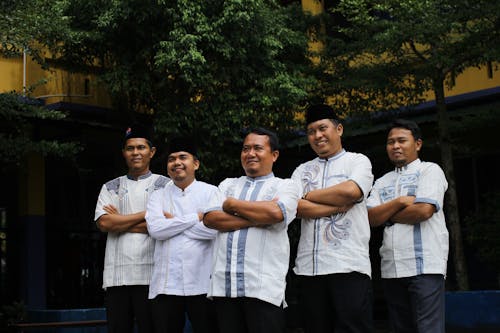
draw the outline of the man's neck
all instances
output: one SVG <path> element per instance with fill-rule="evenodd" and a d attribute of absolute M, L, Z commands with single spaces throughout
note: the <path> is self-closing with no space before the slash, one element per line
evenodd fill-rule
<path fill-rule="evenodd" d="M 128 174 L 126 175 L 131 179 L 138 180 L 140 177 L 146 175 L 150 173 L 150 170 L 148 169 L 144 169 L 146 170 L 137 171 L 133 170 L 129 170 Z"/>
<path fill-rule="evenodd" d="M 190 178 L 192 179 L 186 179 L 182 181 L 173 181 L 175 186 L 182 190 L 183 191 L 189 186 L 197 179 L 194 178 Z"/>

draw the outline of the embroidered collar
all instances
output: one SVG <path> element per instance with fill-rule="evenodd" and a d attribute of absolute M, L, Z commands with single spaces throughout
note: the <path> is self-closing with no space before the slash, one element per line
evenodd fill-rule
<path fill-rule="evenodd" d="M 140 175 L 137 179 L 128 174 L 127 173 L 127 178 L 130 180 L 138 181 L 143 179 L 150 178 L 148 177 L 152 176 L 152 172 L 149 170 L 146 174 L 142 175 Z"/>
<path fill-rule="evenodd" d="M 420 163 L 420 159 L 417 158 L 417 159 L 408 164 L 405 165 L 401 167 L 395 167 L 395 172 L 400 174 L 403 173 L 414 166 L 415 166 Z"/>
<path fill-rule="evenodd" d="M 270 174 L 262 176 L 259 176 L 254 178 L 247 176 L 246 175 L 247 180 L 254 181 L 256 181 L 268 179 L 274 177 L 274 173 L 272 171 Z"/>
<path fill-rule="evenodd" d="M 318 157 L 318 160 L 322 162 L 326 162 L 338 159 L 339 158 L 346 153 L 346 151 L 343 147 L 339 152 L 332 156 L 327 158 L 324 158 Z"/>
<path fill-rule="evenodd" d="M 183 194 L 191 192 L 193 190 L 194 186 L 197 181 L 198 180 L 194 179 L 193 182 L 188 185 L 184 190 L 180 188 L 172 181 L 172 187 L 174 188 L 174 192 L 178 193 L 182 193 Z"/>

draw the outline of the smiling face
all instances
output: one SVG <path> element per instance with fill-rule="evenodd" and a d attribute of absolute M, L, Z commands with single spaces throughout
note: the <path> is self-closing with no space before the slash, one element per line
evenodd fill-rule
<path fill-rule="evenodd" d="M 392 163 L 397 167 L 401 167 L 406 165 L 412 162 L 418 158 L 418 153 L 422 146 L 422 139 L 415 140 L 411 130 L 396 127 L 391 129 L 388 135 L 386 148 L 388 156 Z"/>
<path fill-rule="evenodd" d="M 199 166 L 199 160 L 195 158 L 192 154 L 184 151 L 174 152 L 169 155 L 167 161 L 167 172 L 169 176 L 173 181 L 178 188 L 184 189 L 194 181 L 195 177 L 195 173 Z"/>
<path fill-rule="evenodd" d="M 151 159 L 154 155 L 156 151 L 155 147 L 150 147 L 150 146 L 147 140 L 143 138 L 131 138 L 126 141 L 123 149 L 122 150 L 122 154 L 126 162 L 129 171 L 129 175 L 135 178 L 145 174 L 149 171 L 149 167 Z"/>
<path fill-rule="evenodd" d="M 307 135 L 310 146 L 320 158 L 328 158 L 335 155 L 342 150 L 341 137 L 343 133 L 343 128 L 342 124 L 337 123 L 329 119 L 323 119 L 310 123 L 307 127 Z"/>
<path fill-rule="evenodd" d="M 280 151 L 271 149 L 270 141 L 268 135 L 262 135 L 251 133 L 246 136 L 244 141 L 241 153 L 241 163 L 246 175 L 253 178 L 270 174 L 274 163 L 277 159 Z"/>

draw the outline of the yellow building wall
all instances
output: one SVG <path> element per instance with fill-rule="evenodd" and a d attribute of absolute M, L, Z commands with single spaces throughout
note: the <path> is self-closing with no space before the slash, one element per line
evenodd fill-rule
<path fill-rule="evenodd" d="M 446 96 L 451 96 L 486 89 L 492 88 L 500 86 L 500 70 L 495 70 L 495 64 L 493 64 L 493 68 L 492 77 L 488 77 L 488 71 L 486 66 L 479 68 L 470 68 L 464 71 L 464 73 L 459 76 L 456 81 L 456 85 L 450 90 L 446 90 Z"/>
<path fill-rule="evenodd" d="M 27 96 L 45 100 L 46 104 L 50 104 L 63 101 L 65 102 L 83 104 L 102 107 L 111 107 L 111 100 L 103 84 L 98 82 L 96 76 L 77 73 L 72 73 L 58 69 L 46 70 L 27 56 L 25 74 L 23 75 L 23 56 L 15 58 L 0 58 L 0 92 L 6 92 L 15 91 L 19 93 L 23 93 L 23 76 L 26 77 Z"/>
<path fill-rule="evenodd" d="M 451 89 L 445 88 L 445 96 L 447 97 L 459 95 L 472 92 L 491 88 L 500 87 L 500 70 L 494 67 L 500 67 L 500 64 L 493 64 L 492 73 L 491 77 L 488 76 L 488 70 L 486 66 L 479 68 L 470 68 L 464 71 L 456 80 L 454 87 Z M 302 0 L 302 9 L 307 12 L 313 15 L 319 14 L 324 11 L 324 2 L 321 0 Z M 317 51 L 321 49 L 321 43 L 317 42 L 310 42 L 309 47 L 313 50 Z M 428 101 L 435 99 L 433 93 L 431 92 L 424 95 Z"/>
<path fill-rule="evenodd" d="M 312 15 L 316 15 L 322 13 L 324 10 L 324 5 L 323 1 L 317 0 L 302 0 L 302 7 L 303 11 L 310 13 Z"/>

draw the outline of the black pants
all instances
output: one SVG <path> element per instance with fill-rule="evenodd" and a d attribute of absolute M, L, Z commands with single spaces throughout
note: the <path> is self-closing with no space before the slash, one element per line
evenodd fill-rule
<path fill-rule="evenodd" d="M 356 272 L 346 273 L 312 276 L 300 276 L 299 281 L 300 285 L 299 294 L 300 308 L 303 314 L 303 325 L 306 333 L 363 333 L 372 332 L 373 328 L 372 299 L 372 288 L 369 276 Z"/>
<path fill-rule="evenodd" d="M 153 333 L 151 310 L 151 304 L 148 298 L 148 294 L 149 286 L 145 285 L 136 285 L 134 286 L 107 287 L 106 292 L 106 309 L 108 325 L 108 333 L 132 333 L 134 329 L 134 318 L 137 325 L 138 333 Z"/>
<path fill-rule="evenodd" d="M 217 321 L 213 302 L 206 298 L 206 295 L 186 296 L 164 295 L 158 295 L 152 301 L 153 320 L 155 333 L 182 333 L 184 330 L 186 312 L 190 322 L 194 333 L 217 333 Z"/>
<path fill-rule="evenodd" d="M 404 278 L 382 279 L 384 290 L 386 297 L 391 325 L 394 333 L 445 333 L 445 281 L 443 275 L 437 274 L 425 274 L 416 276 Z"/>
<path fill-rule="evenodd" d="M 220 333 L 283 333 L 285 329 L 285 320 L 283 308 L 279 307 L 267 302 L 257 299 L 244 297 L 234 298 L 216 297 L 214 301 L 216 309 Z"/>

